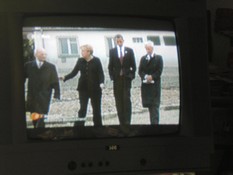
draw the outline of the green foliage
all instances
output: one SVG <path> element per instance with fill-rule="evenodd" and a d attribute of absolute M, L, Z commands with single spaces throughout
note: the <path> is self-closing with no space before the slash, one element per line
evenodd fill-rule
<path fill-rule="evenodd" d="M 34 40 L 32 39 L 24 39 L 23 42 L 23 53 L 24 63 L 30 61 L 34 59 L 34 46 L 35 48 L 34 44 Z"/>

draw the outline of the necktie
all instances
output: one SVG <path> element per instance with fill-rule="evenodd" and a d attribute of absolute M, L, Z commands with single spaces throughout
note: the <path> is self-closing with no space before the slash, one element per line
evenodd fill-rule
<path fill-rule="evenodd" d="M 151 58 L 150 54 L 149 56 L 148 54 L 146 59 L 147 61 L 148 64 Z"/>
<path fill-rule="evenodd" d="M 41 60 L 39 63 L 39 70 L 41 68 L 42 64 Z"/>
<path fill-rule="evenodd" d="M 123 56 L 122 51 L 122 47 L 120 45 L 120 59 L 121 65 L 123 62 Z"/>
<path fill-rule="evenodd" d="M 123 64 L 123 60 L 122 47 L 120 45 L 120 60 L 121 64 Z M 123 71 L 121 67 L 120 74 L 121 77 L 123 75 Z"/>

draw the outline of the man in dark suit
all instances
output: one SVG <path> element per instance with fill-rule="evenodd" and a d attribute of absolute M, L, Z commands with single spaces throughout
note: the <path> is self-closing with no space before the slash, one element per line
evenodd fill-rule
<path fill-rule="evenodd" d="M 46 61 L 46 51 L 42 48 L 35 50 L 35 60 L 25 63 L 25 68 L 24 66 L 25 74 L 25 80 L 28 79 L 27 95 L 26 108 L 27 111 L 31 112 L 31 117 L 33 121 L 33 124 L 35 128 L 40 127 L 45 127 L 44 119 L 44 115 L 48 114 L 52 93 L 53 88 L 54 90 L 54 98 L 59 99 L 60 99 L 60 89 L 58 77 L 55 65 L 52 64 Z"/>
<path fill-rule="evenodd" d="M 114 49 L 110 49 L 110 55 L 109 53 L 110 58 L 108 67 L 111 80 L 113 80 L 113 87 L 117 111 L 117 112 L 119 119 L 120 125 L 129 125 L 131 121 L 131 98 L 130 100 L 131 92 L 130 94 L 131 86 L 131 82 L 135 77 L 136 66 L 134 53 L 132 49 L 123 45 L 124 41 L 123 36 L 119 34 L 114 38 L 117 45 Z"/>
<path fill-rule="evenodd" d="M 141 90 L 142 103 L 143 107 L 147 107 L 149 110 L 150 116 L 150 120 L 151 124 L 159 124 L 159 109 L 160 105 L 161 87 L 161 76 L 163 68 L 163 63 L 162 56 L 158 55 L 154 53 L 154 45 L 152 41 L 148 41 L 145 45 L 145 47 L 147 54 L 142 57 L 140 61 L 139 70 L 139 74 L 141 78 L 142 81 Z"/>

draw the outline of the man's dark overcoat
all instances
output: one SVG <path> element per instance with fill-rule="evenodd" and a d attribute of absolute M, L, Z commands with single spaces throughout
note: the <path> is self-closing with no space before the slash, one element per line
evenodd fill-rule
<path fill-rule="evenodd" d="M 41 68 L 38 68 L 36 61 L 31 61 L 26 63 L 24 68 L 25 72 L 25 81 L 28 77 L 28 81 L 27 84 L 28 84 L 26 92 L 27 93 L 26 106 L 26 110 L 30 112 L 36 112 L 42 114 L 47 114 L 49 110 L 50 103 L 52 94 L 52 90 L 54 89 L 54 98 L 60 99 L 60 89 L 58 77 L 55 65 L 52 64 L 46 61 L 44 63 Z"/>
<path fill-rule="evenodd" d="M 141 92 L 142 100 L 143 107 L 149 107 L 153 104 L 154 100 L 156 100 L 160 99 L 161 91 L 161 76 L 163 68 L 163 61 L 161 56 L 159 55 L 154 55 L 148 62 L 147 57 L 147 55 L 146 55 L 141 58 L 141 59 L 139 67 L 139 74 L 142 80 Z M 143 80 L 146 74 L 148 75 L 152 75 L 154 82 L 153 84 L 149 84 L 143 83 Z"/>

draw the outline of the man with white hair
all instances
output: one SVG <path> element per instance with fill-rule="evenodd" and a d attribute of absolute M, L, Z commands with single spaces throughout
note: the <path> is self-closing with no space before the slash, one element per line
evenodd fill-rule
<path fill-rule="evenodd" d="M 60 99 L 60 87 L 57 73 L 55 65 L 52 64 L 46 61 L 47 54 L 46 53 L 45 49 L 41 48 L 39 48 L 34 51 L 35 60 L 25 63 L 24 68 L 25 72 L 24 73 L 25 80 L 28 79 L 27 95 L 26 106 L 26 110 L 30 112 L 32 121 L 35 128 L 41 127 L 45 127 L 44 119 L 44 115 L 48 114 L 52 93 L 53 88 L 54 90 L 54 98 L 59 99 Z"/>
<path fill-rule="evenodd" d="M 149 110 L 150 116 L 150 120 L 151 124 L 159 124 L 159 109 L 160 105 L 161 89 L 161 76 L 163 69 L 163 60 L 161 55 L 158 55 L 154 53 L 154 45 L 152 41 L 149 41 L 145 43 L 145 48 L 147 53 L 141 58 L 139 68 L 139 75 L 141 78 L 142 82 L 141 87 L 141 91 L 142 103 L 143 107 L 147 107 Z"/>

